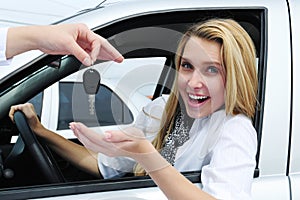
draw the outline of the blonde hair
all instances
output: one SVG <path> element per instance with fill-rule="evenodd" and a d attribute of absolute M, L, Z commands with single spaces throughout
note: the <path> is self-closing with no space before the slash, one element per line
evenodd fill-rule
<path fill-rule="evenodd" d="M 222 64 L 225 70 L 225 106 L 226 114 L 236 115 L 241 113 L 253 119 L 255 113 L 257 89 L 258 85 L 256 66 L 256 53 L 254 45 L 248 33 L 235 21 L 231 19 L 211 19 L 204 22 L 196 24 L 189 28 L 180 41 L 178 46 L 175 60 L 176 64 L 176 70 L 178 70 L 181 60 L 181 55 L 183 54 L 184 48 L 188 40 L 192 37 L 199 37 L 211 41 L 217 42 L 221 44 L 221 52 Z M 177 78 L 176 74 L 171 94 L 166 105 L 161 126 L 160 131 L 152 143 L 158 151 L 163 147 L 165 139 L 171 130 L 173 125 L 176 109 L 179 103 L 178 97 L 179 95 L 176 82 Z M 135 175 L 144 175 L 145 171 L 138 165 L 134 169 Z"/>

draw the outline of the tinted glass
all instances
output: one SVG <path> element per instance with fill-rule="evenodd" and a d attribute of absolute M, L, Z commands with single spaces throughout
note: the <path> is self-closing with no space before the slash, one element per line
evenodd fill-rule
<path fill-rule="evenodd" d="M 90 111 L 89 95 L 85 93 L 82 83 L 61 82 L 59 85 L 59 105 L 58 130 L 69 129 L 69 123 L 75 121 L 79 121 L 90 127 L 114 125 L 119 124 L 127 124 L 132 122 L 133 118 L 132 114 L 128 108 L 117 95 L 104 85 L 101 85 L 99 90 L 95 97 L 95 108 L 94 113 Z"/>
<path fill-rule="evenodd" d="M 42 108 L 43 92 L 40 92 L 39 94 L 35 96 L 27 102 L 34 104 L 33 105 L 38 116 L 41 117 Z"/>

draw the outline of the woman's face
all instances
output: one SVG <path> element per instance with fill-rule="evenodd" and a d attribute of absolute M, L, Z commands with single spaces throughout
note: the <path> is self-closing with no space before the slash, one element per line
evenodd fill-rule
<path fill-rule="evenodd" d="M 220 49 L 221 51 L 221 45 L 217 42 L 206 40 L 196 37 L 191 37 L 186 44 L 179 67 L 178 82 L 178 89 L 186 108 L 187 114 L 193 118 L 200 118 L 209 115 L 224 105 L 225 83 L 225 75 L 221 60 Z"/>

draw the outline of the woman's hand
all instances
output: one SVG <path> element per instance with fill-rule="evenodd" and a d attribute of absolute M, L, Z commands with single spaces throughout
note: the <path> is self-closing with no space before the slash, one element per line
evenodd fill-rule
<path fill-rule="evenodd" d="M 73 131 L 77 138 L 83 143 L 86 148 L 91 150 L 94 152 L 99 152 L 112 157 L 123 156 L 130 157 L 136 160 L 148 173 L 162 169 L 171 165 L 160 155 L 160 154 L 149 141 L 145 139 L 144 134 L 141 130 L 132 127 L 121 130 L 108 131 L 103 134 L 97 133 L 87 127 L 81 123 L 76 123 L 72 122 L 74 123 L 70 123 L 70 127 Z"/>
<path fill-rule="evenodd" d="M 156 151 L 152 144 L 146 140 L 142 131 L 136 128 L 131 127 L 121 130 L 107 131 L 103 134 L 96 133 L 96 132 L 90 129 L 81 123 L 77 123 L 73 122 L 74 123 L 70 123 L 70 127 L 73 131 L 75 135 L 85 146 L 87 148 L 95 152 L 100 152 L 107 155 L 112 157 L 119 156 L 124 156 L 131 157 L 135 159 L 139 154 L 151 153 Z"/>
<path fill-rule="evenodd" d="M 11 108 L 9 112 L 9 116 L 12 121 L 14 121 L 14 113 L 19 110 L 23 112 L 25 115 L 27 119 L 28 123 L 30 127 L 35 133 L 39 133 L 41 131 L 37 131 L 44 128 L 40 122 L 36 114 L 34 107 L 31 103 L 24 103 L 26 104 L 22 104 L 11 106 Z"/>

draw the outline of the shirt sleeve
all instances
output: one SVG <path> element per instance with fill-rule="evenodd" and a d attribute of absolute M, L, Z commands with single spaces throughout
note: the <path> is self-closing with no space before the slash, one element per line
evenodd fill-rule
<path fill-rule="evenodd" d="M 134 125 L 137 128 L 141 129 L 144 133 L 146 138 L 150 141 L 154 139 L 157 134 L 159 130 L 163 112 L 167 99 L 168 96 L 164 96 L 156 99 L 146 105 L 138 115 Z"/>
<path fill-rule="evenodd" d="M 0 28 L 0 65 L 9 65 L 11 63 L 11 59 L 7 59 L 5 54 L 6 52 L 6 43 L 7 37 L 8 27 L 4 27 L 6 28 Z"/>
<path fill-rule="evenodd" d="M 251 189 L 256 161 L 255 157 L 257 149 L 257 137 L 256 132 L 252 124 L 250 119 L 242 115 L 238 115 L 226 121 L 221 134 L 211 153 L 211 159 L 210 163 L 202 168 L 201 181 L 202 179 L 203 190 L 212 195 L 218 199 L 227 200 L 251 200 Z"/>

